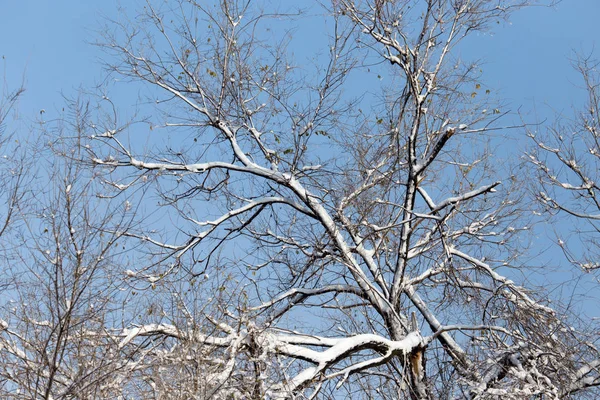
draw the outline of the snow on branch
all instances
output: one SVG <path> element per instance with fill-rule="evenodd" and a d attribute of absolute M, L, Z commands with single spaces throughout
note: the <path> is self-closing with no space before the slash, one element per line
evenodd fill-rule
<path fill-rule="evenodd" d="M 232 331 L 225 336 L 213 336 L 183 331 L 172 325 L 164 324 L 150 324 L 124 330 L 118 335 L 121 339 L 118 343 L 118 348 L 123 351 L 127 346 L 136 345 L 136 339 L 153 336 L 171 338 L 181 342 L 189 341 L 205 345 L 228 349 L 228 360 L 224 360 L 224 368 L 212 378 L 222 381 L 233 371 L 236 358 L 249 349 L 258 346 L 260 355 L 285 356 L 312 364 L 289 378 L 283 383 L 274 385 L 271 389 L 271 395 L 275 398 L 284 398 L 305 388 L 310 384 L 322 379 L 327 380 L 342 377 L 339 386 L 351 375 L 387 362 L 394 357 L 405 358 L 414 351 L 427 345 L 434 337 L 422 337 L 418 331 L 410 333 L 400 340 L 394 341 L 375 334 L 362 334 L 345 337 L 321 337 L 312 335 L 292 334 L 281 334 L 271 330 L 261 330 L 251 328 Z M 360 361 L 347 363 L 353 356 L 366 350 L 372 351 L 380 355 L 365 359 L 363 355 Z M 314 350 L 314 347 L 322 347 L 327 349 L 320 351 Z M 335 370 L 338 363 L 345 364 L 342 368 Z"/>
<path fill-rule="evenodd" d="M 411 332 L 404 339 L 397 341 L 392 341 L 377 335 L 369 334 L 364 334 L 343 338 L 329 338 L 323 341 L 331 345 L 327 350 L 320 352 L 290 344 L 284 344 L 285 339 L 281 342 L 275 344 L 276 349 L 310 362 L 315 365 L 307 368 L 280 386 L 275 388 L 274 393 L 281 391 L 287 393 L 299 390 L 319 379 L 332 379 L 339 376 L 343 376 L 342 380 L 338 383 L 338 387 L 345 381 L 350 374 L 357 373 L 365 369 L 379 365 L 396 356 L 405 357 L 416 349 L 425 345 L 426 341 L 418 332 Z M 326 370 L 333 367 L 336 363 L 349 357 L 354 354 L 366 349 L 375 351 L 382 356 L 355 363 L 340 370 L 329 374 L 323 375 Z M 277 341 L 274 337 L 272 340 Z"/>
<path fill-rule="evenodd" d="M 517 303 L 522 301 L 527 305 L 550 315 L 554 315 L 555 311 L 549 307 L 545 306 L 534 300 L 525 293 L 524 288 L 519 287 L 512 281 L 494 271 L 488 264 L 478 259 L 460 251 L 453 247 L 449 249 L 450 253 L 463 259 L 484 270 L 492 279 L 501 284 L 509 290 L 507 293 L 508 299 Z"/>

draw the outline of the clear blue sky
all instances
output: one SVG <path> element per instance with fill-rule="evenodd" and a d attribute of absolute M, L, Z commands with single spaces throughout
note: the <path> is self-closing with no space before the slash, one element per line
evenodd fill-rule
<path fill-rule="evenodd" d="M 492 37 L 480 36 L 472 42 L 483 59 L 489 62 L 484 68 L 487 84 L 502 91 L 515 107 L 523 106 L 528 110 L 534 101 L 538 107 L 546 103 L 558 109 L 569 108 L 571 103 L 581 101 L 578 75 L 573 71 L 571 62 L 576 52 L 586 54 L 594 53 L 600 59 L 600 31 L 598 27 L 598 18 L 600 14 L 600 0 L 564 0 L 555 7 L 531 7 L 514 14 L 509 23 L 499 27 Z"/>
<path fill-rule="evenodd" d="M 600 30 L 597 25 L 600 14 L 600 0 L 564 0 L 553 8 L 534 7 L 517 12 L 508 23 L 500 23 L 492 33 L 475 35 L 464 46 L 465 56 L 483 59 L 483 82 L 492 89 L 499 91 L 499 96 L 507 101 L 513 111 L 520 109 L 522 113 L 540 119 L 551 116 L 550 109 L 569 112 L 572 104 L 581 104 L 584 93 L 579 86 L 580 80 L 570 64 L 575 51 L 600 57 Z M 120 2 L 132 13 L 139 2 L 132 0 L 83 1 L 79 0 L 30 0 L 14 1 L 4 0 L 0 17 L 0 54 L 3 58 L 0 71 L 5 74 L 9 87 L 16 88 L 24 78 L 26 93 L 18 107 L 20 116 L 34 121 L 41 109 L 46 109 L 45 118 L 52 119 L 63 106 L 62 95 L 75 96 L 80 87 L 88 87 L 104 78 L 99 60 L 105 55 L 90 43 L 97 39 L 103 16 L 117 18 L 117 6 Z M 313 31 L 318 34 L 320 28 Z"/>
<path fill-rule="evenodd" d="M 114 15 L 117 2 L 112 0 L 96 1 L 85 1 L 63 0 L 56 1 L 38 0 L 26 0 L 24 1 L 3 1 L 0 17 L 0 55 L 4 56 L 2 69 L 11 88 L 17 86 L 21 79 L 25 80 L 27 94 L 21 101 L 19 108 L 22 117 L 43 108 L 49 109 L 62 107 L 61 92 L 72 96 L 80 85 L 89 85 L 101 78 L 101 69 L 96 60 L 99 54 L 98 49 L 86 43 L 94 40 L 96 35 L 93 31 L 100 26 L 101 14 Z"/>

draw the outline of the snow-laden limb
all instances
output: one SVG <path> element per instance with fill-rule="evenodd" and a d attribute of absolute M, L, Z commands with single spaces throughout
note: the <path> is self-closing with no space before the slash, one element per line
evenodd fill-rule
<path fill-rule="evenodd" d="M 431 213 L 435 213 L 440 211 L 445 208 L 451 205 L 471 199 L 481 195 L 485 193 L 491 193 L 495 192 L 495 188 L 502 183 L 498 181 L 491 184 L 486 185 L 468 192 L 462 194 L 462 195 L 450 197 L 444 200 L 438 204 L 430 203 L 429 205 L 431 208 Z M 425 195 L 423 196 L 431 202 L 431 200 L 424 190 L 420 190 L 420 194 L 421 193 Z"/>
<path fill-rule="evenodd" d="M 377 335 L 367 334 L 358 335 L 345 338 L 329 338 L 317 341 L 321 343 L 328 343 L 329 349 L 319 352 L 306 348 L 302 348 L 297 345 L 285 344 L 287 338 L 269 337 L 275 349 L 283 351 L 288 354 L 292 354 L 296 357 L 309 362 L 315 365 L 306 368 L 286 382 L 272 389 L 272 394 L 277 398 L 288 398 L 290 394 L 296 392 L 321 379 L 332 379 L 342 375 L 342 379 L 338 383 L 338 387 L 345 382 L 349 375 L 385 363 L 393 357 L 398 356 L 405 358 L 416 349 L 425 346 L 426 340 L 417 332 L 412 332 L 400 341 L 391 341 Z M 381 356 L 354 363 L 338 371 L 329 374 L 325 372 L 337 363 L 356 353 L 368 349 L 381 354 Z"/>
<path fill-rule="evenodd" d="M 148 336 L 152 335 L 159 334 L 171 337 L 180 337 L 181 333 L 172 325 L 154 324 L 125 329 L 121 334 L 122 338 L 118 345 L 118 348 L 121 349 L 127 345 L 135 338 L 139 336 Z"/>
<path fill-rule="evenodd" d="M 155 336 L 168 337 L 174 338 L 180 340 L 193 340 L 197 342 L 220 347 L 225 347 L 229 346 L 236 341 L 239 335 L 233 332 L 229 335 L 225 337 L 217 337 L 208 335 L 204 335 L 199 333 L 193 334 L 179 329 L 173 325 L 165 324 L 150 324 L 129 328 L 113 336 L 121 339 L 118 343 L 118 349 L 122 349 L 131 343 L 134 339 L 139 338 Z"/>
<path fill-rule="evenodd" d="M 497 273 L 490 265 L 455 248 L 450 248 L 451 254 L 455 255 L 469 262 L 485 271 L 489 276 L 504 287 L 506 287 L 505 294 L 508 300 L 516 302 L 523 302 L 525 305 L 544 312 L 554 316 L 555 311 L 551 308 L 541 304 L 533 299 L 526 293 L 524 288 L 518 286 L 511 280 Z"/>
<path fill-rule="evenodd" d="M 268 330 L 243 329 L 232 332 L 224 337 L 209 336 L 180 330 L 171 325 L 159 324 L 151 324 L 124 330 L 116 336 L 122 338 L 118 344 L 119 351 L 126 352 L 128 348 L 137 348 L 144 338 L 167 338 L 176 339 L 182 345 L 186 342 L 203 344 L 208 349 L 213 346 L 224 349 L 223 358 L 216 365 L 222 365 L 209 374 L 207 380 L 215 388 L 219 388 L 231 375 L 245 353 L 258 346 L 257 353 L 262 358 L 286 356 L 312 364 L 289 376 L 283 383 L 271 385 L 269 392 L 273 398 L 287 399 L 322 380 L 334 380 L 341 378 L 337 383 L 338 387 L 344 383 L 349 376 L 378 366 L 396 357 L 407 359 L 409 355 L 430 343 L 433 337 L 423 337 L 417 332 L 411 333 L 401 340 L 395 341 L 373 334 L 363 334 L 345 337 L 330 337 L 308 336 L 300 334 L 283 334 Z M 124 367 L 125 372 L 144 369 L 144 365 L 160 362 L 160 358 L 169 354 L 154 351 L 137 353 L 136 360 Z M 354 362 L 346 362 L 359 353 L 364 354 L 365 350 L 373 352 L 373 356 L 362 356 Z M 325 349 L 320 351 L 314 350 L 314 346 Z"/>
<path fill-rule="evenodd" d="M 600 359 L 597 359 L 590 362 L 586 363 L 582 366 L 574 373 L 573 380 L 572 384 L 562 394 L 562 396 L 571 395 L 569 394 L 576 393 L 590 387 L 600 386 Z"/>

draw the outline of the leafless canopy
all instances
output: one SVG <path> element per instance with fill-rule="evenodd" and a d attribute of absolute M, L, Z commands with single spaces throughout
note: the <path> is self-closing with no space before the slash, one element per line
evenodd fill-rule
<path fill-rule="evenodd" d="M 598 62 L 590 58 L 579 58 L 576 63 L 576 68 L 580 72 L 587 97 L 583 106 L 576 114 L 575 118 L 568 116 L 561 116 L 553 127 L 544 127 L 529 134 L 536 146 L 528 155 L 529 161 L 536 167 L 539 184 L 536 188 L 535 195 L 542 206 L 543 211 L 567 217 L 568 224 L 573 225 L 575 234 L 570 241 L 564 236 L 558 238 L 558 243 L 569 260 L 584 270 L 589 271 L 600 268 L 598 258 L 600 254 L 599 234 L 600 230 L 600 187 L 599 183 L 600 159 L 600 123 L 598 116 L 600 109 L 600 73 L 598 69 Z"/>
<path fill-rule="evenodd" d="M 107 95 L 98 101 L 102 107 L 89 112 L 85 104 L 74 104 L 75 139 L 61 140 L 52 147 L 70 167 L 55 174 L 65 183 L 55 192 L 55 212 L 37 214 L 54 233 L 21 258 L 27 265 L 48 265 L 42 280 L 50 285 L 34 296 L 54 318 L 33 313 L 2 322 L 3 393 L 26 393 L 23 398 L 149 398 L 172 399 L 411 398 L 562 398 L 592 390 L 600 381 L 595 349 L 547 305 L 542 290 L 528 290 L 519 283 L 519 236 L 529 229 L 520 209 L 518 190 L 485 144 L 501 127 L 501 111 L 479 79 L 479 67 L 461 60 L 461 39 L 502 20 L 526 2 L 507 0 L 340 0 L 300 9 L 290 3 L 228 0 L 200 2 L 180 0 L 148 3 L 135 19 L 115 22 L 104 33 L 111 74 L 148 96 L 139 113 L 152 108 L 153 118 L 126 118 Z M 28 226 L 35 233 L 41 221 Z"/>

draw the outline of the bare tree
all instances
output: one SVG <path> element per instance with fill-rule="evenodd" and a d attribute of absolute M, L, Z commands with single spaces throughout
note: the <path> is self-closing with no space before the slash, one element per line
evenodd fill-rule
<path fill-rule="evenodd" d="M 20 177 L 28 186 L 19 188 L 12 210 L 11 230 L 2 238 L 2 269 L 9 280 L 3 292 L 0 340 L 0 397 L 9 399 L 114 398 L 116 376 L 112 373 L 128 362 L 111 356 L 115 340 L 106 332 L 117 327 L 111 321 L 118 313 L 119 309 L 114 297 L 119 284 L 118 270 L 111 267 L 121 235 L 117 231 L 126 230 L 131 217 L 122 207 L 116 208 L 103 201 L 102 212 L 94 195 L 98 177 L 77 161 L 84 148 L 79 146 L 77 138 L 86 122 L 88 112 L 86 104 L 72 104 L 80 125 L 61 123 L 59 136 L 43 129 L 37 132 L 43 136 L 25 148 L 26 159 L 35 159 L 35 165 L 21 163 Z"/>
<path fill-rule="evenodd" d="M 19 189 L 21 185 L 23 162 L 16 157 L 12 157 L 15 153 L 11 142 L 12 130 L 6 126 L 6 122 L 10 119 L 11 112 L 15 110 L 15 106 L 24 91 L 22 84 L 17 90 L 11 90 L 5 78 L 2 84 L 0 96 L 0 149 L 4 154 L 0 155 L 1 159 L 0 164 L 2 171 L 0 178 L 0 184 L 3 188 L 2 196 L 0 194 L 0 204 L 2 204 L 2 208 L 0 208 L 0 237 L 5 233 L 14 214 L 15 205 L 19 200 Z"/>
<path fill-rule="evenodd" d="M 600 187 L 598 182 L 600 167 L 600 123 L 598 116 L 600 109 L 600 74 L 598 70 L 598 62 L 590 58 L 580 58 L 575 65 L 582 76 L 587 98 L 584 105 L 575 118 L 564 116 L 557 120 L 555 126 L 541 132 L 531 132 L 530 136 L 536 144 L 536 148 L 527 156 L 537 169 L 539 185 L 535 194 L 538 200 L 543 205 L 543 211 L 561 216 L 566 216 L 573 230 L 570 241 L 564 234 L 556 239 L 569 261 L 584 270 L 589 271 L 600 268 L 598 258 L 600 254 L 599 230 L 600 212 Z"/>
<path fill-rule="evenodd" d="M 75 139 L 57 147 L 64 171 L 54 176 L 48 204 L 35 212 L 22 212 L 28 221 L 24 235 L 33 241 L 20 261 L 45 289 L 32 291 L 31 283 L 18 286 L 19 311 L 3 324 L 1 357 L 6 394 L 18 388 L 25 398 L 287 398 L 560 398 L 590 394 L 599 383 L 597 350 L 547 305 L 542 289 L 515 283 L 522 265 L 518 238 L 529 230 L 520 208 L 519 190 L 498 164 L 485 142 L 500 129 L 501 113 L 480 83 L 476 64 L 463 63 L 457 55 L 463 38 L 509 15 L 526 2 L 494 0 L 436 1 L 339 1 L 310 12 L 249 1 L 198 2 L 181 0 L 146 4 L 144 13 L 106 30 L 106 51 L 120 61 L 110 63 L 111 73 L 141 85 L 154 105 L 152 118 L 125 118 L 106 94 L 92 114 L 75 118 Z M 332 31 L 315 46 L 311 65 L 294 58 L 294 37 L 288 27 L 305 23 L 318 19 Z M 27 297 L 36 300 L 36 306 L 22 305 Z M 362 79 L 376 81 L 363 91 Z M 49 236 L 37 232 L 48 225 Z"/>

